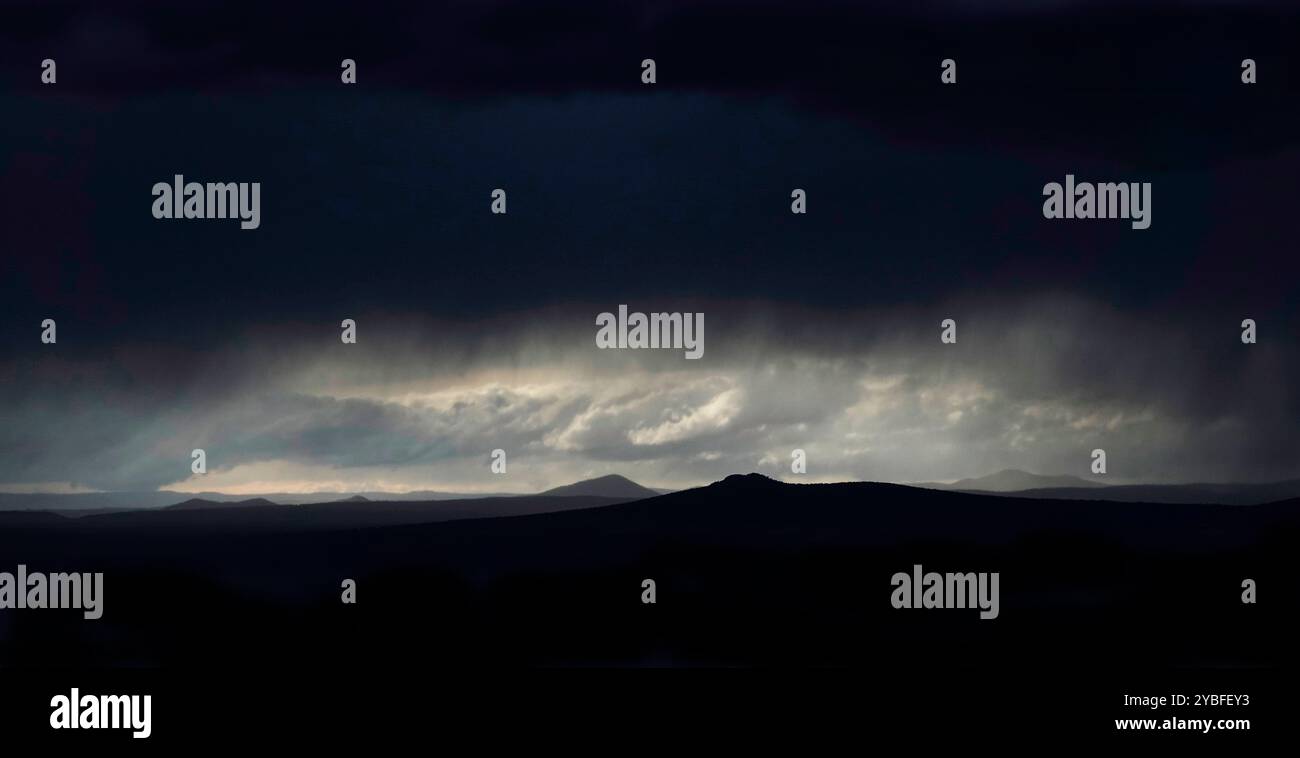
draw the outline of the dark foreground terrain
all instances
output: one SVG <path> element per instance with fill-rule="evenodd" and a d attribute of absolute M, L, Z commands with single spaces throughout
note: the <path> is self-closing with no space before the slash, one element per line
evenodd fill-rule
<path fill-rule="evenodd" d="M 32 513 L 10 517 L 0 529 L 0 571 L 104 571 L 104 616 L 95 622 L 64 610 L 0 610 L 0 664 L 11 666 L 417 665 L 462 667 L 519 665 L 963 667 L 1031 670 L 1047 663 L 1272 669 L 1297 663 L 1296 622 L 1300 588 L 1294 561 L 1300 538 L 1300 500 L 1253 506 L 1162 505 L 984 496 L 879 484 L 787 485 L 749 474 L 697 489 L 636 501 L 546 514 L 360 528 L 336 516 L 339 509 L 371 507 L 361 502 L 330 506 L 338 527 L 265 518 L 265 511 L 221 509 L 209 514 L 182 511 L 69 519 Z M 1000 616 L 982 621 L 974 610 L 899 610 L 891 607 L 891 576 L 920 563 L 926 571 L 1000 572 Z M 1248 577 L 1258 584 L 1258 603 L 1243 605 L 1241 583 Z M 357 581 L 357 604 L 341 603 L 341 581 Z M 641 603 L 643 579 L 657 582 L 657 603 Z"/>

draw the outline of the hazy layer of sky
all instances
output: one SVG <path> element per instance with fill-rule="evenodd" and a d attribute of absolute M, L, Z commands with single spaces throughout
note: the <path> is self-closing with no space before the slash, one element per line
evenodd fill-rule
<path fill-rule="evenodd" d="M 684 487 L 745 470 L 787 477 L 793 448 L 807 451 L 809 480 L 865 479 L 899 481 L 954 479 L 1011 467 L 1088 476 L 1093 448 L 1108 450 L 1110 482 L 1286 478 L 1295 475 L 1294 364 L 1274 345 L 1241 345 L 1232 327 L 1197 336 L 1134 321 L 1111 309 L 1058 293 L 1011 304 L 975 298 L 923 309 L 811 311 L 764 304 L 694 303 L 706 316 L 705 358 L 688 362 L 679 351 L 597 350 L 594 339 L 596 306 L 511 315 L 489 325 L 358 314 L 358 344 L 339 343 L 337 323 L 294 324 L 249 334 L 218 349 L 155 354 L 142 345 L 112 351 L 112 359 L 89 362 L 46 357 L 19 365 L 23 390 L 4 403 L 3 478 L 9 482 L 66 482 L 97 489 L 155 488 L 244 492 L 396 490 L 529 491 L 615 471 L 655 486 Z M 940 344 L 940 320 L 950 315 L 958 320 L 958 344 Z M 190 475 L 190 450 L 207 450 L 209 474 Z M 488 454 L 499 447 L 507 452 L 507 475 L 491 474 Z"/>

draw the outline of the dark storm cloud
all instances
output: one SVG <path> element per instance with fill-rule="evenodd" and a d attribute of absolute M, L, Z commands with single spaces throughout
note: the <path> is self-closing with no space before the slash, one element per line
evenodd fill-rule
<path fill-rule="evenodd" d="M 1018 150 L 901 143 L 859 124 L 802 110 L 786 101 L 657 94 L 495 99 L 479 103 L 442 104 L 409 95 L 143 96 L 116 103 L 7 98 L 9 139 L 0 153 L 5 248 L 5 352 L 30 338 L 40 319 L 62 315 L 78 323 L 63 336 L 76 347 L 115 344 L 125 337 L 213 344 L 254 325 L 292 320 L 334 320 L 347 312 L 388 308 L 467 316 L 581 300 L 680 297 L 754 298 L 845 306 L 933 301 L 974 287 L 1026 295 L 1044 288 L 1062 289 L 1139 311 L 1221 310 L 1224 319 L 1248 312 L 1284 326 L 1295 326 L 1293 214 L 1300 191 L 1300 149 L 1289 147 L 1260 158 L 1219 157 L 1199 168 L 1157 169 L 1090 153 L 1025 153 Z M 1042 185 L 1066 175 L 1151 181 L 1155 187 L 1153 227 L 1139 233 L 1122 224 L 1048 222 L 1041 215 Z M 178 173 L 197 180 L 252 179 L 263 183 L 263 226 L 252 233 L 225 222 L 157 221 L 149 217 L 149 187 Z M 787 213 L 791 187 L 808 188 L 811 212 L 802 218 Z M 496 218 L 486 211 L 494 187 L 510 191 L 510 214 Z M 1152 140 L 1197 133 L 1193 122 L 1178 132 L 1153 132 Z"/>
<path fill-rule="evenodd" d="M 61 61 L 60 92 L 109 97 L 165 92 L 279 92 L 337 86 L 338 62 L 346 56 L 360 61 L 364 88 L 462 100 L 515 95 L 642 93 L 638 64 L 647 56 L 660 62 L 660 88 L 682 93 L 785 97 L 817 111 L 871 125 L 901 142 L 1016 146 L 1103 152 L 1113 158 L 1169 167 L 1201 162 L 1207 156 L 1266 154 L 1297 130 L 1294 94 L 1300 87 L 1300 67 L 1290 52 L 1300 29 L 1300 10 L 1286 2 L 961 2 L 646 2 L 501 2 L 407 3 L 290 3 L 135 2 L 104 9 L 99 3 L 11 3 L 0 34 L 6 54 L 0 61 L 0 79 L 13 91 L 40 92 L 35 65 L 46 56 Z M 947 56 L 960 61 L 961 86 L 940 90 L 937 61 Z M 1246 56 L 1259 61 L 1261 80 L 1247 92 L 1239 86 L 1237 63 Z M 1129 114 L 1134 130 L 1112 129 L 1115 111 Z"/>
<path fill-rule="evenodd" d="M 17 60 L 63 54 L 71 65 L 68 84 L 98 89 L 214 88 L 331 81 L 341 56 L 364 60 L 374 83 L 459 94 L 635 88 L 621 69 L 647 55 L 664 57 L 670 80 L 691 88 L 832 91 L 845 82 L 892 85 L 908 68 L 897 63 L 930 60 L 943 48 L 983 59 L 976 81 L 1027 83 L 1081 83 L 1095 87 L 1094 75 L 1138 75 L 1144 68 L 1186 84 L 1187 67 L 1207 66 L 1210 56 L 1170 56 L 1197 49 L 1210 53 L 1252 43 L 1283 62 L 1297 19 L 1294 6 L 1283 1 L 1219 2 L 967 2 L 960 0 L 921 3 L 709 0 L 631 3 L 590 0 L 410 3 L 391 0 L 364 3 L 295 1 L 278 3 L 141 1 L 114 3 L 5 1 L 6 78 L 18 84 Z"/>

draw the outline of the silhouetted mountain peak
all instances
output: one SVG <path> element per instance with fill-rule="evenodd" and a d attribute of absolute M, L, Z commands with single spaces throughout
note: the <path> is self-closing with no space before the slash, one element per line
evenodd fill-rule
<path fill-rule="evenodd" d="M 261 506 L 273 506 L 277 504 L 264 498 L 255 498 L 239 501 L 216 501 L 199 498 L 190 499 L 164 508 L 164 510 L 199 510 L 204 509 Z"/>
<path fill-rule="evenodd" d="M 754 490 L 771 490 L 779 487 L 784 483 L 758 473 L 751 473 L 747 474 L 735 474 L 729 475 L 722 480 L 709 486 L 735 490 L 739 489 Z"/>
<path fill-rule="evenodd" d="M 355 503 L 367 503 L 372 501 L 363 495 L 358 494 L 347 498 L 342 499 L 336 502 Z"/>
<path fill-rule="evenodd" d="M 591 496 L 629 498 L 645 498 L 654 497 L 659 494 L 620 475 L 612 474 L 550 489 L 538 494 L 552 496 Z"/>

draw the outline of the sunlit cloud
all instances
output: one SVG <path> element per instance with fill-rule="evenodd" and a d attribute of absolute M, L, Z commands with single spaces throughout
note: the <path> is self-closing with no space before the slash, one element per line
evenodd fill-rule
<path fill-rule="evenodd" d="M 1092 448 L 1107 448 L 1115 482 L 1261 478 L 1286 474 L 1286 461 L 1247 456 L 1221 444 L 1222 435 L 1247 426 L 1280 439 L 1295 433 L 1254 396 L 1274 396 L 1278 376 L 1249 372 L 1215 381 L 1259 384 L 1227 410 L 1202 400 L 1175 358 L 1180 345 L 1154 330 L 1114 339 L 1124 321 L 1101 307 L 1058 301 L 1053 318 L 1025 318 L 1026 304 L 1004 309 L 983 335 L 966 333 L 958 346 L 940 346 L 936 329 L 921 329 L 900 316 L 876 324 L 889 338 L 862 337 L 850 329 L 804 329 L 819 336 L 808 342 L 766 331 L 738 314 L 731 339 L 697 362 L 592 349 L 583 324 L 545 313 L 514 330 L 495 323 L 490 355 L 470 349 L 480 335 L 460 332 L 430 351 L 396 349 L 423 341 L 419 333 L 373 336 L 365 350 L 313 352 L 270 347 L 292 342 L 293 330 L 272 330 L 208 361 L 213 371 L 188 373 L 165 393 L 149 392 L 129 357 L 117 374 L 103 374 L 92 395 L 81 382 L 43 373 L 48 399 L 41 403 L 0 402 L 0 445 L 42 453 L 0 457 L 0 479 L 8 490 L 170 489 L 238 494 L 434 490 L 473 493 L 534 491 L 615 472 L 656 487 L 688 487 L 751 470 L 794 481 L 949 481 L 1011 467 L 1049 473 L 1086 473 Z M 1116 356 L 1102 372 L 1077 357 L 1110 351 Z M 493 449 L 506 450 L 508 473 L 494 475 L 488 463 Z M 808 473 L 792 475 L 789 461 L 794 448 L 807 452 Z M 206 450 L 208 473 L 190 475 L 190 451 Z M 446 354 L 477 356 L 466 364 L 439 359 Z M 725 313 L 712 317 L 722 335 L 730 324 Z M 63 376 L 95 374 L 96 363 Z M 804 312 L 798 317 L 815 323 L 822 315 Z"/>

